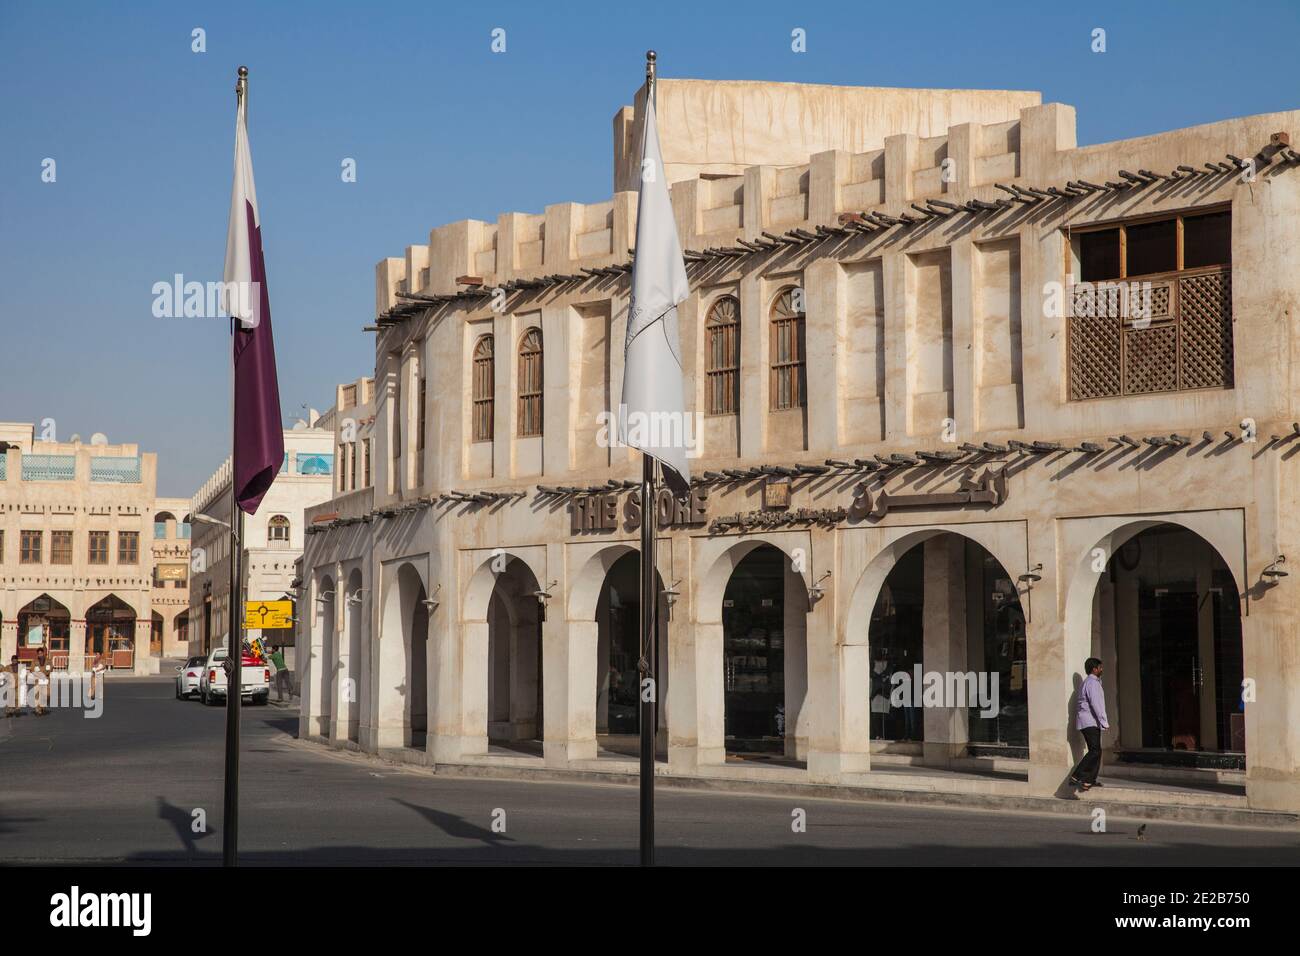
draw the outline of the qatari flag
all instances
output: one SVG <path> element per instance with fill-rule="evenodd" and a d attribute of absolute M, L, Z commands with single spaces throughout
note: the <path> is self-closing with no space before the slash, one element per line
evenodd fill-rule
<path fill-rule="evenodd" d="M 261 231 L 247 131 L 245 94 L 239 98 L 234 161 L 234 176 L 224 275 L 223 305 L 233 320 L 234 406 L 234 480 L 238 505 L 243 512 L 253 515 L 281 467 L 285 454 L 270 309 L 262 247 Z"/>

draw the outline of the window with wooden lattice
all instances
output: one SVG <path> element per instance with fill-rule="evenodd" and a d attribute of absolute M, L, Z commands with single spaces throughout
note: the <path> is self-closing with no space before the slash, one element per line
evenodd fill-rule
<path fill-rule="evenodd" d="M 489 441 L 493 440 L 495 383 L 494 374 L 494 341 L 491 333 L 480 337 L 475 344 L 472 361 L 472 441 Z"/>
<path fill-rule="evenodd" d="M 708 415 L 728 415 L 737 413 L 739 394 L 739 356 L 740 310 L 738 300 L 732 296 L 722 296 L 710 308 L 706 322 L 706 382 Z"/>
<path fill-rule="evenodd" d="M 521 337 L 518 354 L 518 416 L 517 421 L 518 437 L 539 437 L 543 431 L 543 351 L 541 330 L 535 327 L 527 330 Z"/>
<path fill-rule="evenodd" d="M 772 305 L 770 328 L 770 378 L 769 393 L 771 410 L 782 410 L 803 407 L 806 401 L 805 334 L 805 314 L 802 307 L 802 290 L 792 287 L 779 293 Z"/>
<path fill-rule="evenodd" d="M 1231 213 L 1225 209 L 1210 212 L 1157 217 L 1073 233 L 1071 240 L 1075 279 L 1068 292 L 1068 394 L 1071 401 L 1197 389 L 1230 388 L 1234 385 L 1231 246 Z"/>

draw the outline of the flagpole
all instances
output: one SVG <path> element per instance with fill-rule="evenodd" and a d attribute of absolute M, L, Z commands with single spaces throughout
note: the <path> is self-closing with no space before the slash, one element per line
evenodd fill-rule
<path fill-rule="evenodd" d="M 242 600 L 241 595 L 243 514 L 237 502 L 237 417 L 235 413 L 236 398 L 233 344 L 239 328 L 239 317 L 231 316 L 232 349 L 231 435 L 230 500 L 230 577 L 228 611 L 227 680 L 223 832 L 223 867 L 237 866 L 238 838 L 239 755 L 242 660 Z M 236 89 L 238 110 L 246 116 L 247 104 L 248 68 L 240 65 Z"/>
<path fill-rule="evenodd" d="M 641 490 L 642 511 L 641 532 L 641 576 L 640 599 L 641 621 L 641 661 L 642 683 L 640 695 L 640 753 L 639 770 L 640 866 L 654 866 L 654 771 L 658 690 L 656 679 L 657 651 L 657 615 L 658 595 L 656 586 L 655 533 L 656 515 L 655 458 L 643 450 Z M 656 53 L 651 50 L 646 52 L 646 103 L 650 104 L 654 95 Z"/>

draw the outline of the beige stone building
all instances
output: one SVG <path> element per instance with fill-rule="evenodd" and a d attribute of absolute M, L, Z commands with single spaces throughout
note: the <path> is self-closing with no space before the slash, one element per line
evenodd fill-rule
<path fill-rule="evenodd" d="M 1175 798 L 1300 812 L 1300 585 L 1284 574 L 1300 550 L 1295 311 L 1300 302 L 1300 155 L 1288 148 L 1300 111 L 1261 115 L 1080 148 L 1073 109 L 1030 92 L 860 89 L 661 79 L 660 133 L 694 293 L 679 309 L 696 456 L 691 498 L 661 501 L 660 735 L 667 774 L 1058 796 L 1081 746 L 1071 711 L 1086 657 L 1103 659 L 1110 711 L 1106 772 L 1143 800 L 1148 783 L 1180 784 Z M 420 762 L 616 769 L 636 726 L 638 458 L 607 440 L 621 385 L 643 91 L 615 116 L 613 199 L 446 225 L 377 267 L 371 477 L 307 511 L 299 649 L 303 735 Z"/>
<path fill-rule="evenodd" d="M 312 411 L 309 418 L 284 431 L 285 458 L 280 472 L 262 501 L 256 514 L 245 518 L 244 531 L 243 592 L 246 601 L 273 601 L 292 598 L 296 559 L 301 555 L 304 540 L 302 520 L 305 509 L 331 496 L 335 463 L 332 440 L 331 411 L 322 417 Z M 188 653 L 202 656 L 227 642 L 230 571 L 230 459 L 226 460 L 190 500 L 190 512 L 219 521 L 194 521 L 188 601 Z M 246 631 L 248 637 L 262 636 L 270 644 L 293 644 L 292 628 Z"/>
<path fill-rule="evenodd" d="M 40 646 L 47 647 L 55 667 L 81 673 L 95 654 L 102 654 L 112 668 L 157 674 L 161 658 L 185 654 L 186 601 L 181 599 L 188 566 L 188 511 L 183 500 L 156 497 L 157 457 L 133 444 L 111 444 L 100 434 L 86 444 L 74 436 L 70 442 L 41 441 L 33 424 L 0 423 L 0 657 L 32 659 Z"/>

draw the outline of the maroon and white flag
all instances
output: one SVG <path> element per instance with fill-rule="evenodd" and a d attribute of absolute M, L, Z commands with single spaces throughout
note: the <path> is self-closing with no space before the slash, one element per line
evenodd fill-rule
<path fill-rule="evenodd" d="M 232 319 L 234 378 L 234 481 L 237 504 L 244 513 L 254 514 L 280 469 L 285 453 L 271 321 L 260 222 L 247 132 L 246 93 L 239 97 L 235 140 L 234 177 L 224 273 L 223 306 Z"/>

